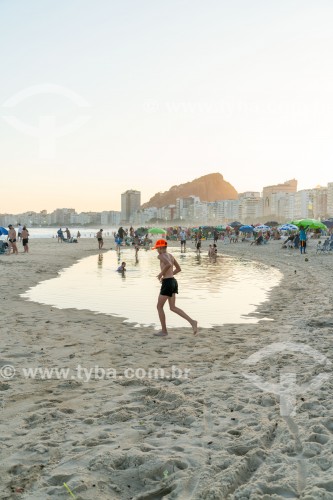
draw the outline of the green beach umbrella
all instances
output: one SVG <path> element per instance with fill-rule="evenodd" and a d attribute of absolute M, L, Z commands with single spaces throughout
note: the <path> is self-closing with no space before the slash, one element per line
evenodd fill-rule
<path fill-rule="evenodd" d="M 167 231 L 161 228 L 150 228 L 149 230 L 148 228 L 148 233 L 153 234 L 166 234 Z"/>
<path fill-rule="evenodd" d="M 296 220 L 291 222 L 291 224 L 293 224 L 299 227 L 302 226 L 306 228 L 315 229 L 320 229 L 327 230 L 327 226 L 320 221 L 319 220 L 311 219 L 299 219 L 301 220 Z"/>

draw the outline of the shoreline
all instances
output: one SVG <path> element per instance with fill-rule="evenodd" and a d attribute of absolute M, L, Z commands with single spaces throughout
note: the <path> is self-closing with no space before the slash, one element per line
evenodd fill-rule
<path fill-rule="evenodd" d="M 308 262 L 295 250 L 282 250 L 280 241 L 257 247 L 242 243 L 224 245 L 218 242 L 219 253 L 255 261 L 278 268 L 283 274 L 281 284 L 270 291 L 268 299 L 251 316 L 271 318 L 275 321 L 260 321 L 256 324 L 229 324 L 200 331 L 195 338 L 188 328 L 173 330 L 168 339 L 152 338 L 151 329 L 134 327 L 117 317 L 73 309 L 62 310 L 28 301 L 17 296 L 41 281 L 55 277 L 60 270 L 87 256 L 99 253 L 95 239 L 82 240 L 77 244 L 60 244 L 43 238 L 31 240 L 31 255 L 0 256 L 0 267 L 3 277 L 0 287 L 4 306 L 2 327 L 3 345 L 1 365 L 18 365 L 16 378 L 1 382 L 3 454 L 0 498 L 10 498 L 17 488 L 23 488 L 25 499 L 44 499 L 49 495 L 63 499 L 67 493 L 62 485 L 65 481 L 78 498 L 163 498 L 245 498 L 285 498 L 286 493 L 307 498 L 332 498 L 330 461 L 333 423 L 331 412 L 332 379 L 325 380 L 317 391 L 308 391 L 296 396 L 296 415 L 292 417 L 300 434 L 297 438 L 280 412 L 279 397 L 269 392 L 264 392 L 249 382 L 243 374 L 246 359 L 268 345 L 301 343 L 331 360 L 330 349 L 333 323 L 330 290 L 331 255 L 315 255 L 315 242 L 309 249 Z M 74 371 L 79 364 L 91 370 L 95 366 L 118 370 L 160 368 L 170 371 L 172 366 L 190 370 L 190 378 L 161 380 L 118 378 L 114 380 L 55 380 L 25 379 L 20 371 L 20 366 L 67 367 Z M 267 379 L 278 378 L 279 370 L 297 370 L 297 385 L 308 384 L 315 375 L 329 370 L 303 352 L 260 359 L 252 371 Z M 308 468 L 305 474 L 296 460 L 295 453 Z M 114 240 L 110 238 L 104 242 L 109 248 Z"/>

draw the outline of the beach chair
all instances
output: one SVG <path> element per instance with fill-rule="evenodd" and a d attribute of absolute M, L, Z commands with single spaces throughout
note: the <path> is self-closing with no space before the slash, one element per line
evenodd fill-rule
<path fill-rule="evenodd" d="M 328 252 L 330 247 L 330 241 L 328 237 L 324 242 L 323 244 L 322 251 L 324 252 Z"/>
<path fill-rule="evenodd" d="M 322 243 L 320 240 L 317 244 L 316 251 L 316 253 L 321 253 L 328 252 L 330 248 L 330 243 L 329 239 L 327 239 Z"/>
<path fill-rule="evenodd" d="M 0 254 L 4 254 L 8 253 L 8 249 L 9 247 L 8 243 L 4 241 L 0 241 Z"/>

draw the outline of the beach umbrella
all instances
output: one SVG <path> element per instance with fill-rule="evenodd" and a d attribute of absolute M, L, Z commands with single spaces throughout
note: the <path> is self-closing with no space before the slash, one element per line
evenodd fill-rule
<path fill-rule="evenodd" d="M 0 236 L 3 235 L 8 235 L 8 230 L 3 227 L 0 227 Z"/>
<path fill-rule="evenodd" d="M 321 222 L 330 229 L 333 228 L 333 219 L 329 219 L 331 220 L 325 220 Z"/>
<path fill-rule="evenodd" d="M 255 227 L 255 230 L 266 231 L 270 230 L 272 228 L 266 225 L 262 224 L 263 225 L 259 225 Z"/>
<path fill-rule="evenodd" d="M 267 221 L 269 222 L 265 222 L 265 225 L 272 227 L 276 227 L 280 224 L 276 221 Z"/>
<path fill-rule="evenodd" d="M 281 226 L 278 229 L 282 231 L 289 231 L 287 230 L 291 231 L 298 230 L 298 227 L 296 225 L 292 224 L 285 224 Z"/>
<path fill-rule="evenodd" d="M 253 232 L 254 230 L 253 226 L 245 225 L 243 226 L 241 226 L 239 230 L 242 232 L 247 233 Z"/>
<path fill-rule="evenodd" d="M 149 230 L 148 228 L 148 233 L 151 234 L 166 234 L 166 230 L 165 230 L 161 228 L 150 228 Z"/>
<path fill-rule="evenodd" d="M 215 227 L 216 230 L 221 231 L 226 230 L 226 226 L 223 225 L 219 225 Z"/>
<path fill-rule="evenodd" d="M 319 220 L 311 219 L 299 219 L 301 220 L 296 220 L 291 222 L 291 224 L 293 224 L 299 227 L 302 226 L 305 228 L 316 229 L 320 229 L 327 230 L 327 226 L 320 221 Z"/>
<path fill-rule="evenodd" d="M 230 226 L 230 227 L 234 228 L 239 227 L 243 225 L 242 223 L 238 221 L 235 221 L 229 224 Z"/>

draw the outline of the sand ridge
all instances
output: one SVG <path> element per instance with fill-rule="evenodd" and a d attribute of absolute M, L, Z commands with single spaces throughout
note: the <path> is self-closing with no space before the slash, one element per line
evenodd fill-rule
<path fill-rule="evenodd" d="M 42 280 L 56 276 L 59 270 L 86 256 L 98 253 L 96 242 L 88 239 L 75 244 L 59 244 L 54 240 L 31 240 L 31 255 L 0 256 L 2 312 L 1 332 L 2 346 L 0 366 L 13 365 L 18 370 L 14 378 L 0 381 L 1 447 L 2 451 L 0 499 L 23 498 L 28 499 L 69 498 L 64 481 L 78 499 L 267 499 L 272 498 L 333 499 L 332 464 L 333 424 L 332 377 L 325 379 L 318 389 L 296 395 L 296 414 L 281 417 L 279 397 L 254 385 L 244 374 L 255 374 L 263 380 L 278 383 L 282 373 L 296 372 L 298 385 L 306 386 L 320 373 L 330 374 L 332 367 L 301 352 L 281 352 L 269 357 L 261 357 L 254 367 L 246 365 L 248 357 L 273 344 L 300 344 L 310 347 L 330 362 L 333 325 L 331 283 L 332 255 L 315 254 L 315 242 L 310 242 L 307 262 L 296 250 L 282 250 L 280 241 L 257 247 L 244 243 L 225 245 L 218 241 L 218 252 L 278 267 L 285 274 L 281 285 L 272 290 L 269 300 L 257 308 L 256 317 L 274 319 L 246 325 L 234 324 L 203 330 L 195 338 L 188 327 L 171 333 L 170 338 L 152 338 L 152 330 L 124 324 L 122 319 L 75 309 L 62 310 L 22 300 L 18 295 Z M 163 369 L 170 375 L 173 366 L 190 370 L 189 378 L 128 379 L 123 376 L 102 380 L 97 372 L 92 373 L 89 381 L 77 378 L 45 380 L 24 377 L 20 370 L 24 367 L 65 367 L 74 375 L 79 365 L 93 371 L 95 366 L 116 369 L 120 375 L 127 369 Z M 113 245 L 106 240 L 106 249 Z"/>

